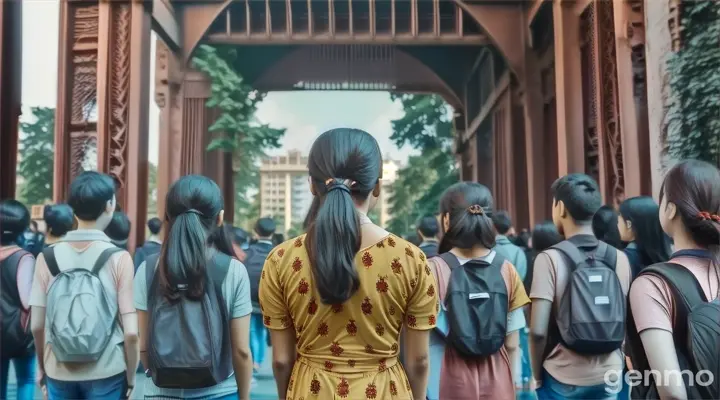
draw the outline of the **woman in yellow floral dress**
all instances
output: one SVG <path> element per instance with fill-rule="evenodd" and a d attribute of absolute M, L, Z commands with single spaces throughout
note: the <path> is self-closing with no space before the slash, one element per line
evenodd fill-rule
<path fill-rule="evenodd" d="M 273 346 L 273 366 L 279 394 L 286 393 L 287 399 L 403 399 L 424 398 L 427 383 L 429 332 L 435 325 L 437 302 L 435 282 L 422 252 L 413 245 L 373 224 L 366 215 L 379 196 L 382 162 L 380 150 L 374 138 L 363 130 L 337 129 L 326 132 L 318 138 L 311 149 L 308 164 L 312 192 L 315 197 L 309 216 L 308 233 L 278 246 L 268 257 L 262 273 L 259 295 L 265 325 L 270 329 Z M 408 328 L 404 340 L 407 374 L 398 360 L 400 332 L 404 324 Z"/>

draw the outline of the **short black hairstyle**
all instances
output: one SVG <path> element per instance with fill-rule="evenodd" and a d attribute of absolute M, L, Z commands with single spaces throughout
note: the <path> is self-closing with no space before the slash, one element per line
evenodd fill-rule
<path fill-rule="evenodd" d="M 492 214 L 492 218 L 493 224 L 495 228 L 500 235 L 505 235 L 509 231 L 512 226 L 512 221 L 508 213 L 508 212 L 500 210 Z"/>
<path fill-rule="evenodd" d="M 578 173 L 574 173 L 562 177 L 556 180 L 551 187 L 553 198 L 556 202 L 562 201 L 570 216 L 575 222 L 589 223 L 598 209 L 602 206 L 602 200 L 600 190 L 596 181 L 588 175 Z"/>
<path fill-rule="evenodd" d="M 70 185 L 68 203 L 72 208 L 77 218 L 84 221 L 93 221 L 98 219 L 105 211 L 107 206 L 107 202 L 112 200 L 115 195 L 115 183 L 109 175 L 100 173 L 95 171 L 85 171 L 76 177 Z"/>
<path fill-rule="evenodd" d="M 439 227 L 438 222 L 436 217 L 431 215 L 427 215 L 422 217 L 418 223 L 418 230 L 424 237 L 429 238 L 436 237 L 439 231 Z"/>
<path fill-rule="evenodd" d="M 147 223 L 148 229 L 150 230 L 151 234 L 155 235 L 159 234 L 160 231 L 162 227 L 162 222 L 159 218 L 155 217 L 150 219 Z"/>
<path fill-rule="evenodd" d="M 16 244 L 20 235 L 28 229 L 30 222 L 30 214 L 27 208 L 19 201 L 11 199 L 0 201 L 0 228 L 2 233 L 0 239 L 0 245 L 9 245 Z"/>
<path fill-rule="evenodd" d="M 68 232 L 73 229 L 74 217 L 72 208 L 67 204 L 56 204 L 45 206 L 43 212 L 43 218 L 47 226 L 47 233 L 57 237 L 63 236 Z"/>
<path fill-rule="evenodd" d="M 261 237 L 270 237 L 275 233 L 276 229 L 276 225 L 275 221 L 271 218 L 267 217 L 262 218 L 258 219 L 255 225 L 254 229 L 257 234 Z"/>
<path fill-rule="evenodd" d="M 105 229 L 105 233 L 111 240 L 116 241 L 124 241 L 128 239 L 130 234 L 131 226 L 130 220 L 127 215 L 123 212 L 119 211 L 115 211 L 111 220 L 109 224 Z"/>

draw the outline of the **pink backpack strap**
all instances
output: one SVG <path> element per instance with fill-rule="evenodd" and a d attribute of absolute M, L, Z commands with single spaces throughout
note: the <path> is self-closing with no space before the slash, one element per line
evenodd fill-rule
<path fill-rule="evenodd" d="M 428 263 L 436 279 L 439 299 L 441 303 L 444 303 L 450 278 L 451 270 L 447 263 L 443 259 L 438 256 L 428 259 Z"/>

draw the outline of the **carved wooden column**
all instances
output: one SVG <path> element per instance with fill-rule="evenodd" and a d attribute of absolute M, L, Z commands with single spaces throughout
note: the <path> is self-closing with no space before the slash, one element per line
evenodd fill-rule
<path fill-rule="evenodd" d="M 524 145 L 526 165 L 523 175 L 526 179 L 526 186 L 528 205 L 528 224 L 535 224 L 546 218 L 549 212 L 551 205 L 549 201 L 546 173 L 544 165 L 562 163 L 559 159 L 544 152 L 544 123 L 541 72 L 539 63 L 534 51 L 526 46 L 524 55 L 525 62 L 522 79 L 522 97 L 524 121 Z"/>
<path fill-rule="evenodd" d="M 18 120 L 21 113 L 21 88 L 22 62 L 21 52 L 22 40 L 22 1 L 1 1 L 0 6 L 0 157 L 0 200 L 14 198 L 15 193 L 18 141 Z"/>
<path fill-rule="evenodd" d="M 583 98 L 581 79 L 581 66 L 579 54 L 579 18 L 573 10 L 574 2 L 553 1 L 555 61 L 556 103 L 557 116 L 559 176 L 572 172 L 581 172 L 585 171 L 583 128 Z"/>
<path fill-rule="evenodd" d="M 622 142 L 623 168 L 622 172 L 625 183 L 625 196 L 630 197 L 651 194 L 651 180 L 646 178 L 650 176 L 648 144 L 647 103 L 647 95 L 645 67 L 645 36 L 643 8 L 642 0 L 614 0 L 613 4 L 614 18 L 614 25 L 617 65 L 617 82 Z"/>
<path fill-rule="evenodd" d="M 234 218 L 235 207 L 234 203 L 235 197 L 234 184 L 233 153 L 218 150 L 204 153 L 204 161 L 203 174 L 214 180 L 221 188 L 224 200 L 224 220 L 232 224 Z M 216 135 L 207 129 L 214 123 L 219 114 L 218 110 L 212 109 L 207 109 L 207 127 L 205 133 L 204 150 L 212 141 Z"/>
<path fill-rule="evenodd" d="M 54 174 L 54 191 L 53 196 L 55 203 L 66 200 L 70 181 L 83 170 L 83 162 L 88 161 L 85 166 L 94 169 L 94 160 L 86 160 L 85 155 L 96 147 L 97 116 L 94 111 L 97 104 L 97 76 L 98 58 L 99 8 L 97 4 L 63 0 L 60 4 L 58 83 L 55 129 Z"/>
<path fill-rule="evenodd" d="M 157 173 L 157 216 L 164 220 L 166 195 L 170 185 L 181 176 L 181 150 L 183 146 L 182 127 L 183 94 L 182 87 L 182 62 L 178 55 L 169 50 L 162 40 L 156 40 L 155 86 L 155 101 L 160 109 L 159 128 L 159 161 Z"/>
<path fill-rule="evenodd" d="M 98 112 L 98 170 L 110 174 L 118 185 L 118 202 L 130 218 L 132 228 L 128 246 L 131 251 L 144 239 L 148 192 L 147 188 L 148 168 L 148 134 L 150 31 L 150 16 L 142 2 L 128 1 L 101 1 L 99 5 L 98 84 L 97 96 Z"/>

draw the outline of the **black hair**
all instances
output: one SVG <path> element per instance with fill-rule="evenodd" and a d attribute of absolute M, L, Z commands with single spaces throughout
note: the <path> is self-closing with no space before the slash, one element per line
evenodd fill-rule
<path fill-rule="evenodd" d="M 649 196 L 639 196 L 627 199 L 621 203 L 619 208 L 620 214 L 625 221 L 630 221 L 632 230 L 635 237 L 634 241 L 644 261 L 649 265 L 668 261 L 671 255 L 669 239 L 663 230 L 659 218 L 659 207 L 655 201 Z"/>
<path fill-rule="evenodd" d="M 162 226 L 162 222 L 159 218 L 155 217 L 148 220 L 147 224 L 148 228 L 151 233 L 151 234 L 156 235 L 160 233 Z"/>
<path fill-rule="evenodd" d="M 0 245 L 4 246 L 16 244 L 20 235 L 28 229 L 30 222 L 30 214 L 27 208 L 19 201 L 12 199 L 8 199 L 0 202 L 0 228 L 2 231 L 0 238 Z"/>
<path fill-rule="evenodd" d="M 110 222 L 104 231 L 107 236 L 113 241 L 118 242 L 122 242 L 126 241 L 129 237 L 131 229 L 131 225 L 130 221 L 128 217 L 124 212 L 120 211 L 115 211 Z"/>
<path fill-rule="evenodd" d="M 115 195 L 115 183 L 112 178 L 108 175 L 93 171 L 84 171 L 74 179 L 70 186 L 69 191 L 68 203 L 72 208 L 76 217 L 81 220 L 86 221 L 93 221 L 98 219 L 106 210 L 108 202 L 112 200 Z"/>
<path fill-rule="evenodd" d="M 249 236 L 248 232 L 241 228 L 237 227 L 232 227 L 232 236 L 231 234 L 232 239 L 235 244 L 240 245 L 245 244 L 248 240 Z"/>
<path fill-rule="evenodd" d="M 660 199 L 666 198 L 666 203 L 674 203 L 682 222 L 695 244 L 713 252 L 715 265 L 720 265 L 720 170 L 712 164 L 698 160 L 687 160 L 679 163 L 669 170 L 661 186 Z"/>
<path fill-rule="evenodd" d="M 515 237 L 513 242 L 515 245 L 524 249 L 528 249 L 530 246 L 529 247 L 529 243 L 531 236 L 531 232 L 528 231 L 524 229 L 523 231 L 522 231 Z"/>
<path fill-rule="evenodd" d="M 421 243 L 422 245 L 422 240 L 419 235 L 415 234 L 410 234 L 405 237 L 405 240 L 416 246 L 419 246 Z"/>
<path fill-rule="evenodd" d="M 571 218 L 577 223 L 589 223 L 593 216 L 602 204 L 601 194 L 597 182 L 587 175 L 578 173 L 573 173 L 560 178 L 553 183 L 551 187 L 553 198 L 556 202 L 562 201 Z"/>
<path fill-rule="evenodd" d="M 551 247 L 556 244 L 560 243 L 563 239 L 562 235 L 558 232 L 557 228 L 552 221 L 543 221 L 543 222 L 536 224 L 532 232 L 532 248 L 535 253 L 539 253 Z"/>
<path fill-rule="evenodd" d="M 429 238 L 433 238 L 437 236 L 439 231 L 439 227 L 438 222 L 436 217 L 431 215 L 427 215 L 422 217 L 418 223 L 418 230 L 423 237 Z"/>
<path fill-rule="evenodd" d="M 274 246 L 277 246 L 281 244 L 285 241 L 285 238 L 283 234 L 279 233 L 275 233 L 272 237 L 272 242 Z"/>
<path fill-rule="evenodd" d="M 212 227 L 208 239 L 208 245 L 214 247 L 216 250 L 229 256 L 237 258 L 233 246 L 233 241 L 232 239 L 234 234 L 232 225 L 226 222 L 219 226 Z"/>
<path fill-rule="evenodd" d="M 73 229 L 74 219 L 73 209 L 67 204 L 56 204 L 54 205 L 49 205 L 44 207 L 43 214 L 43 218 L 47 227 L 47 233 L 60 238 Z"/>
<path fill-rule="evenodd" d="M 618 249 L 622 249 L 625 247 L 621 239 L 620 233 L 617 226 L 618 220 L 618 215 L 612 206 L 604 205 L 598 209 L 592 218 L 592 229 L 596 238 Z"/>
<path fill-rule="evenodd" d="M 308 160 L 308 168 L 316 198 L 306 221 L 309 225 L 307 231 L 306 246 L 314 277 L 321 300 L 326 304 L 336 304 L 345 302 L 357 291 L 360 283 L 354 260 L 355 256 L 360 249 L 361 238 L 360 223 L 354 200 L 365 202 L 379 182 L 382 171 L 382 159 L 378 142 L 368 133 L 359 129 L 341 128 L 327 131 L 319 136 L 312 146 Z"/>
<path fill-rule="evenodd" d="M 495 228 L 500 235 L 504 235 L 511 229 L 512 225 L 512 221 L 509 214 L 505 211 L 501 210 L 493 213 L 492 218 L 493 224 Z"/>
<path fill-rule="evenodd" d="M 492 249 L 495 245 L 495 235 L 492 222 L 493 197 L 489 189 L 482 184 L 470 182 L 460 182 L 449 187 L 444 193 L 440 201 L 440 213 L 443 219 L 448 214 L 449 222 L 449 230 L 443 234 L 439 247 L 439 254 L 447 252 L 454 248 L 469 249 L 481 244 L 485 249 Z M 470 208 L 478 205 L 482 209 L 471 212 Z"/>
<path fill-rule="evenodd" d="M 167 235 L 162 247 L 158 270 L 160 287 L 164 296 L 170 300 L 177 300 L 182 294 L 192 299 L 199 299 L 205 294 L 206 272 L 209 253 L 207 249 L 213 245 L 211 236 L 221 235 L 215 232 L 224 228 L 217 226 L 218 214 L 223 210 L 224 202 L 221 191 L 217 184 L 207 177 L 196 175 L 188 175 L 182 177 L 171 185 L 166 197 L 166 220 L 168 224 Z"/>
<path fill-rule="evenodd" d="M 254 227 L 255 232 L 261 237 L 265 238 L 271 236 L 275 233 L 276 229 L 276 223 L 272 218 L 268 217 L 265 217 L 258 219 Z"/>
<path fill-rule="evenodd" d="M 527 273 L 523 282 L 527 293 L 530 293 L 531 289 L 534 272 L 534 261 L 537 255 L 538 254 L 563 241 L 563 236 L 559 233 L 557 228 L 552 221 L 543 221 L 537 224 L 536 224 L 531 234 L 532 248 L 526 254 L 528 265 Z"/>

